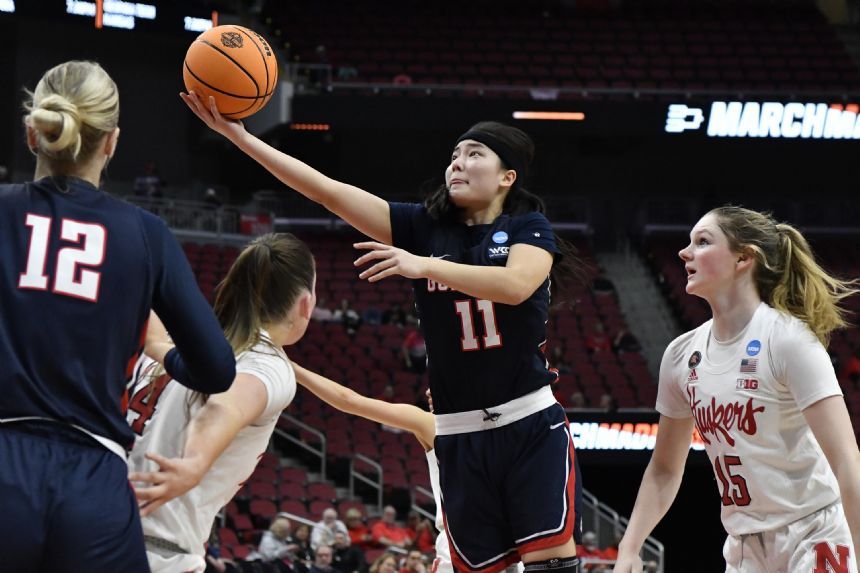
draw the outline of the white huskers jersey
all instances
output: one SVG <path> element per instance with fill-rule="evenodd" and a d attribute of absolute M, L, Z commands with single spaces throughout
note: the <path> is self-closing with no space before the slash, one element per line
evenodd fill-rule
<path fill-rule="evenodd" d="M 661 366 L 656 409 L 663 415 L 674 418 L 694 418 L 717 479 L 722 505 L 722 522 L 729 535 L 740 535 L 776 529 L 810 514 L 839 499 L 838 483 L 820 447 L 801 413 L 803 409 L 829 396 L 842 395 L 828 353 L 803 322 L 761 302 L 747 328 L 722 355 L 726 358 L 720 363 L 713 362 L 712 320 L 674 340 L 665 351 Z"/>
<path fill-rule="evenodd" d="M 296 392 L 296 382 L 293 369 L 282 349 L 262 342 L 237 357 L 236 372 L 253 375 L 265 386 L 268 396 L 265 410 L 256 422 L 242 429 L 209 470 L 197 486 L 178 498 L 172 500 L 142 520 L 144 534 L 172 542 L 194 555 L 191 562 L 189 556 L 172 560 L 169 566 L 159 567 L 165 560 L 149 551 L 150 564 L 154 571 L 197 570 L 187 564 L 193 562 L 202 571 L 205 567 L 204 548 L 217 512 L 233 498 L 243 482 L 248 479 L 266 449 L 280 414 L 291 402 Z M 157 465 L 144 458 L 145 452 L 154 452 L 169 458 L 182 457 L 185 439 L 185 431 L 191 418 L 202 406 L 201 400 L 195 400 L 189 410 L 189 400 L 193 392 L 173 380 L 152 381 L 147 371 L 154 362 L 143 356 L 135 368 L 133 395 L 126 418 L 138 435 L 129 460 L 130 471 L 154 471 Z M 155 390 L 143 408 L 134 408 L 151 390 Z M 268 334 L 261 330 L 261 336 L 268 341 Z M 151 381 L 157 386 L 153 389 L 147 387 Z"/>

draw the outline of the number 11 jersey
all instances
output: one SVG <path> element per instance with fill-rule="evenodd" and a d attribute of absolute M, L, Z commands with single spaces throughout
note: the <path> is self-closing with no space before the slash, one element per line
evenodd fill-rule
<path fill-rule="evenodd" d="M 523 396 L 551 383 L 557 375 L 549 370 L 544 353 L 550 296 L 550 284 L 548 276 L 532 295 L 519 305 L 509 305 L 476 298 L 425 278 L 412 281 L 416 306 L 427 349 L 429 378 L 435 413 L 445 414 L 490 408 Z M 443 259 L 451 262 L 482 266 L 506 266 L 511 246 L 521 243 L 539 247 L 555 255 L 558 251 L 551 226 L 542 214 L 535 212 L 511 216 L 503 213 L 492 224 L 468 226 L 462 223 L 445 223 L 433 220 L 421 204 L 390 203 L 393 245 L 417 255 Z"/>

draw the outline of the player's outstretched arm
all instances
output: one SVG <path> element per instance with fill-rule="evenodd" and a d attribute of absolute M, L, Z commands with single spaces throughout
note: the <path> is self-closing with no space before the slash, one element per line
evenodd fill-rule
<path fill-rule="evenodd" d="M 860 545 L 860 454 L 848 411 L 842 396 L 830 396 L 815 403 L 803 410 L 804 416 L 827 459 L 838 481 L 843 507 L 851 532 L 855 549 L 854 559 L 860 569 L 860 559 L 856 553 L 857 549 Z"/>
<path fill-rule="evenodd" d="M 366 418 L 390 426 L 412 432 L 426 448 L 432 448 L 435 437 L 435 423 L 433 415 L 413 405 L 391 403 L 366 397 L 325 377 L 321 376 L 293 363 L 297 381 L 302 386 L 333 407 L 344 412 Z"/>
<path fill-rule="evenodd" d="M 620 545 L 614 573 L 637 573 L 642 571 L 642 563 L 638 556 L 644 541 L 667 511 L 676 497 L 681 481 L 690 446 L 694 424 L 693 417 L 678 419 L 661 416 L 654 452 L 644 474 L 630 520 Z"/>
<path fill-rule="evenodd" d="M 396 247 L 376 242 L 362 242 L 354 244 L 354 248 L 370 250 L 355 261 L 356 266 L 373 263 L 370 267 L 360 273 L 359 277 L 373 283 L 394 274 L 412 279 L 427 278 L 445 285 L 454 290 L 479 298 L 510 305 L 517 305 L 528 299 L 546 279 L 552 268 L 553 256 L 542 248 L 522 243 L 512 245 L 505 267 L 471 265 L 451 262 L 444 259 L 418 256 Z"/>
<path fill-rule="evenodd" d="M 362 189 L 332 179 L 304 163 L 272 147 L 246 131 L 241 122 L 224 119 L 218 111 L 213 97 L 207 102 L 203 102 L 193 93 L 179 94 L 191 110 L 208 126 L 228 139 L 285 184 L 311 200 L 317 202 L 361 232 L 384 244 L 390 244 L 392 240 L 389 206 L 386 201 Z"/>
<path fill-rule="evenodd" d="M 145 456 L 159 465 L 159 470 L 152 472 L 138 472 L 130 474 L 129 481 L 150 484 L 145 487 L 136 487 L 136 493 L 141 509 L 141 516 L 148 515 L 170 500 L 182 495 L 197 485 L 212 465 L 229 445 L 241 429 L 257 420 L 266 408 L 268 395 L 264 384 L 253 375 L 240 372 L 227 392 L 209 397 L 204 406 L 197 411 L 188 426 L 182 458 L 168 459 L 150 451 Z"/>

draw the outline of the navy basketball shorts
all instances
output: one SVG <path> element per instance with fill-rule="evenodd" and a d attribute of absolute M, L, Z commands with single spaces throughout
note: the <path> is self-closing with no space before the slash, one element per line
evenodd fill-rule
<path fill-rule="evenodd" d="M 128 468 L 124 460 L 81 432 L 57 423 L 29 421 L 0 424 L 0 508 L 0 551 L 2 570 L 20 573 L 149 573 L 137 502 L 128 480 Z"/>
<path fill-rule="evenodd" d="M 437 436 L 434 450 L 439 461 L 442 502 L 453 565 L 459 572 L 494 573 L 520 561 L 521 554 L 565 544 L 581 527 L 580 501 L 581 487 L 572 439 L 564 409 L 556 403 L 514 422 L 491 429 Z M 503 423 L 504 413 L 495 422 Z M 496 413 L 492 407 L 486 415 Z"/>

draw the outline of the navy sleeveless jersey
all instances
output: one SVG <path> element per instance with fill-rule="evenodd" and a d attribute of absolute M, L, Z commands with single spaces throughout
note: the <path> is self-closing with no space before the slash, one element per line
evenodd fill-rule
<path fill-rule="evenodd" d="M 106 194 L 86 182 L 75 178 L 46 178 L 32 183 L 0 186 L 0 388 L 0 421 L 26 417 L 48 418 L 75 425 L 130 449 L 134 438 L 125 418 L 126 387 L 129 371 L 142 347 L 142 335 L 151 307 L 159 314 L 178 347 L 167 354 L 166 370 L 187 385 L 203 392 L 220 392 L 229 387 L 235 374 L 235 359 L 214 315 L 199 289 L 183 251 L 163 221 L 149 213 Z"/>
<path fill-rule="evenodd" d="M 492 407 L 522 396 L 552 382 L 557 375 L 549 371 L 543 349 L 550 298 L 548 278 L 525 302 L 515 306 L 478 299 L 426 279 L 412 281 L 416 307 L 427 347 L 429 377 L 435 413 L 444 414 Z M 448 261 L 473 265 L 506 266 L 509 249 L 513 244 L 522 243 L 540 247 L 555 255 L 558 251 L 550 224 L 542 214 L 534 212 L 516 216 L 502 215 L 489 225 L 443 224 L 431 218 L 422 204 L 389 203 L 393 245 L 417 255 L 443 258 Z"/>

